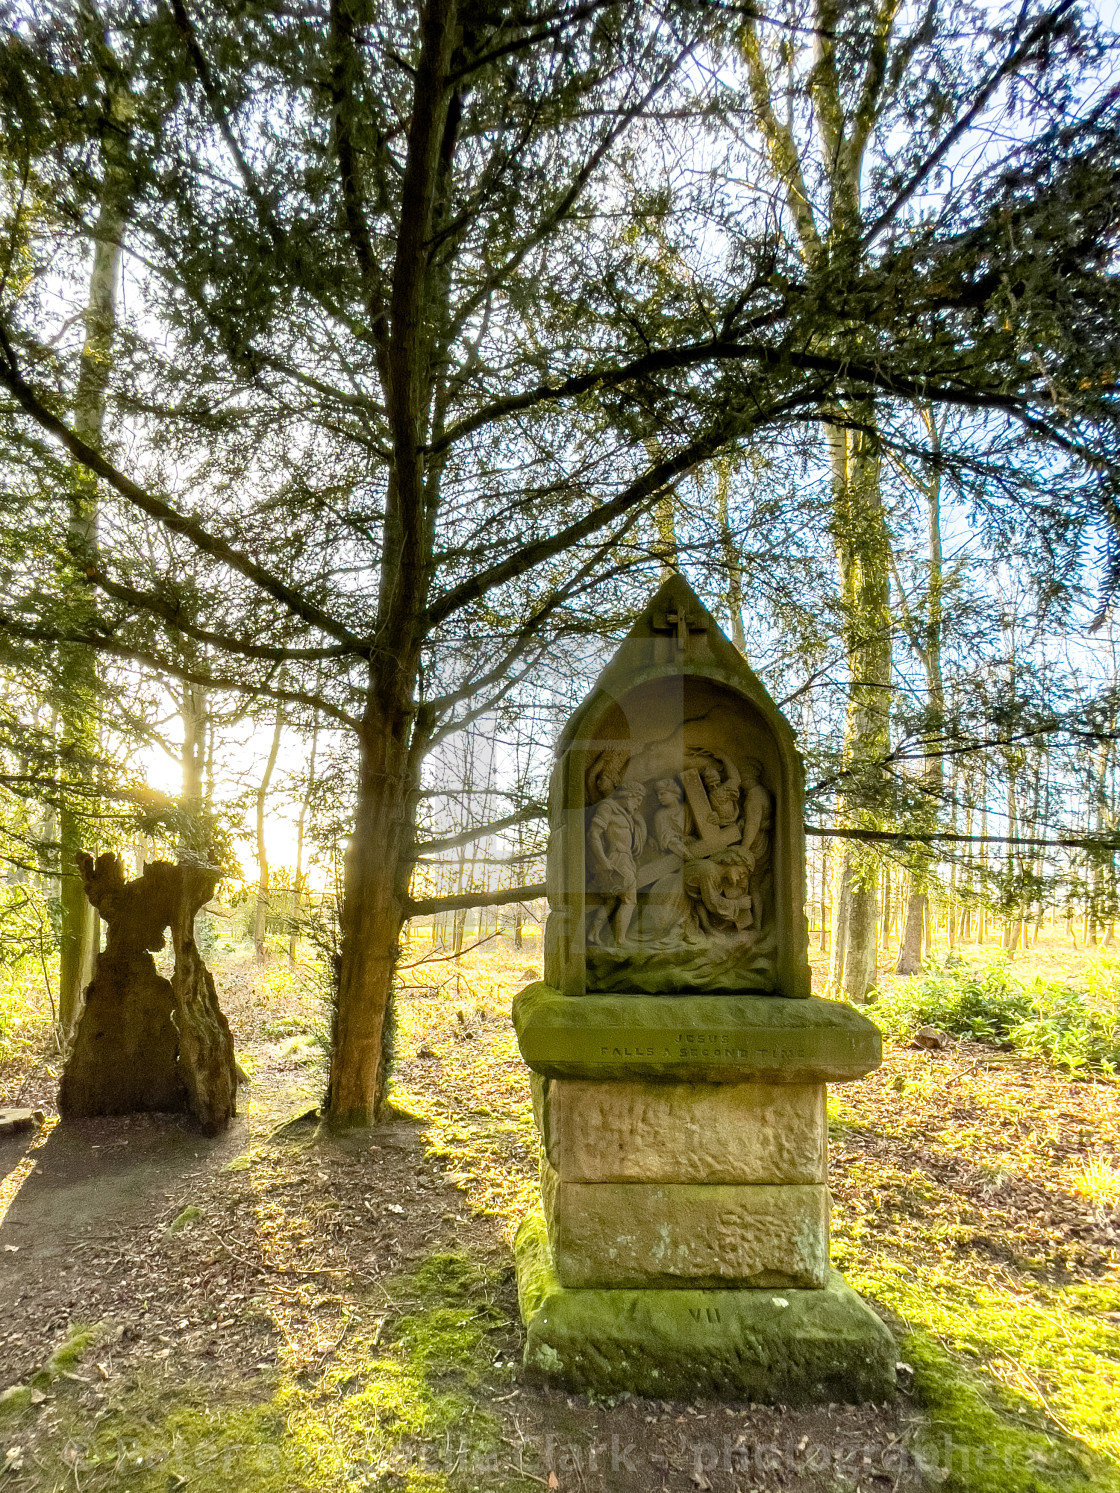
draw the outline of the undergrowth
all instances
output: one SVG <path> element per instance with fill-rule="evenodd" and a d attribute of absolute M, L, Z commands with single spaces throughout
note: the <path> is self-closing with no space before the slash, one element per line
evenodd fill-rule
<path fill-rule="evenodd" d="M 44 983 L 44 977 L 37 961 L 28 958 L 8 963 L 0 962 L 0 1062 L 39 1051 L 46 1040 L 53 1024 L 54 1015 Z"/>
<path fill-rule="evenodd" d="M 891 983 L 882 993 L 874 1011 L 875 1020 L 889 1037 L 907 1041 L 920 1026 L 935 1026 L 948 1034 L 1047 1059 L 1071 1072 L 1094 1070 L 1112 1076 L 1120 1064 L 1120 964 L 1103 956 L 1089 963 L 1080 986 L 1036 978 L 1028 983 L 1019 980 L 1002 960 L 980 967 L 961 964 L 947 965 L 925 976 Z"/>

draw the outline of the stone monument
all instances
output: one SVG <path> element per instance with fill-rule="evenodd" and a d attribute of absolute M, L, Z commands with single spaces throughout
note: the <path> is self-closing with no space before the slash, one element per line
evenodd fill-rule
<path fill-rule="evenodd" d="M 881 1400 L 893 1393 L 895 1349 L 885 1325 L 829 1266 L 825 1085 L 860 1077 L 879 1066 L 879 1031 L 851 1006 L 812 998 L 807 954 L 802 770 L 792 731 L 765 689 L 681 577 L 664 583 L 561 737 L 553 779 L 544 980 L 519 992 L 512 1013 L 522 1056 L 530 1068 L 541 1153 L 542 1210 L 524 1220 L 515 1243 L 527 1369 L 569 1386 L 605 1394 L 729 1394 L 773 1402 Z"/>

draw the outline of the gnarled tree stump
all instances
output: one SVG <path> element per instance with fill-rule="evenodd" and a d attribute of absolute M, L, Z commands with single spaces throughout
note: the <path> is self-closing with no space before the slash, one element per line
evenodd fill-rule
<path fill-rule="evenodd" d="M 172 980 L 179 1040 L 179 1068 L 187 1093 L 189 1109 L 209 1133 L 223 1128 L 236 1111 L 237 1071 L 229 1026 L 219 1006 L 213 979 L 202 959 L 193 935 L 196 912 L 212 897 L 220 875 L 210 867 L 183 865 L 176 868 L 181 874 L 180 891 L 170 924 L 176 960 Z"/>
<path fill-rule="evenodd" d="M 142 877 L 127 882 L 118 856 L 78 857 L 87 897 L 108 925 L 107 947 L 98 957 L 60 1087 L 59 1106 L 64 1118 L 144 1111 L 190 1111 L 208 1133 L 224 1128 L 236 1110 L 236 1067 L 228 1024 L 219 1008 L 213 981 L 199 954 L 193 935 L 195 914 L 213 893 L 220 875 L 213 868 L 156 861 L 146 866 Z M 163 930 L 171 926 L 176 964 L 171 982 L 159 975 L 151 952 L 164 946 Z"/>

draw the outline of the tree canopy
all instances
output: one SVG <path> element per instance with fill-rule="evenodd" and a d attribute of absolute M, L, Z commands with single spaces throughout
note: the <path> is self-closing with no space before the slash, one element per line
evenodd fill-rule
<path fill-rule="evenodd" d="M 7 495 L 0 600 L 6 664 L 47 695 L 66 687 L 67 649 L 102 661 L 93 690 L 111 700 L 121 668 L 253 708 L 270 702 L 307 731 L 317 718 L 350 735 L 349 830 L 330 1108 L 338 1123 L 370 1119 L 379 1101 L 392 974 L 429 807 L 424 766 L 543 677 L 557 693 L 586 674 L 587 640 L 610 635 L 661 564 L 709 566 L 724 543 L 742 588 L 745 509 L 770 528 L 792 593 L 813 588 L 795 549 L 803 504 L 847 579 L 830 589 L 841 638 L 848 738 L 834 743 L 851 828 L 882 796 L 892 752 L 889 631 L 893 517 L 883 487 L 938 479 L 987 540 L 1025 557 L 1055 607 L 1099 544 L 1116 571 L 1118 304 L 1114 261 L 1120 188 L 1113 39 L 1069 1 L 1013 7 L 779 4 L 764 12 L 714 4 L 317 4 L 261 9 L 128 3 L 30 6 L 14 11 L 0 81 L 4 114 L 0 437 Z M 111 240 L 123 254 L 111 336 L 90 344 L 90 250 Z M 102 377 L 104 416 L 95 430 L 81 417 L 83 357 Z M 7 727 L 9 751 L 26 756 L 23 720 Z M 809 501 L 832 451 L 828 502 Z"/>

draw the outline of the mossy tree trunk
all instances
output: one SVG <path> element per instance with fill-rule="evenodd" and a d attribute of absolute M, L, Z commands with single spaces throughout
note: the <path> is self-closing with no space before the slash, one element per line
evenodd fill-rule
<path fill-rule="evenodd" d="M 861 208 L 861 179 L 868 140 L 890 83 L 886 63 L 897 6 L 878 6 L 870 18 L 861 79 L 857 80 L 854 108 L 846 102 L 836 54 L 841 9 L 835 0 L 817 0 L 813 20 L 817 52 L 807 85 L 816 135 L 804 138 L 796 133 L 794 100 L 782 119 L 776 107 L 784 86 L 776 70 L 768 69 L 756 20 L 747 20 L 741 37 L 754 106 L 767 143 L 771 170 L 783 189 L 789 216 L 813 291 L 826 304 L 841 304 L 860 267 L 864 226 Z M 845 753 L 848 786 L 837 805 L 837 827 L 879 827 L 874 782 L 889 748 L 892 633 L 890 614 L 890 544 L 880 487 L 880 455 L 874 405 L 866 399 L 840 400 L 823 412 L 829 422 L 828 447 L 832 481 L 832 521 L 848 671 Z M 868 846 L 843 841 L 836 858 L 830 980 L 832 991 L 848 999 L 862 1000 L 874 983 L 877 957 L 879 860 Z M 809 183 L 820 176 L 826 186 L 815 202 Z"/>
<path fill-rule="evenodd" d="M 845 765 L 854 788 L 840 797 L 837 813 L 839 826 L 877 829 L 882 821 L 874 800 L 874 788 L 890 746 L 892 639 L 890 611 L 890 549 L 880 489 L 879 453 L 872 410 L 855 407 L 846 412 L 853 423 L 848 429 L 834 427 L 829 439 L 833 479 L 833 528 L 839 562 L 849 684 L 845 734 Z M 862 1001 L 876 981 L 880 857 L 870 846 L 845 840 L 837 860 L 830 979 L 831 990 L 845 999 Z"/>

